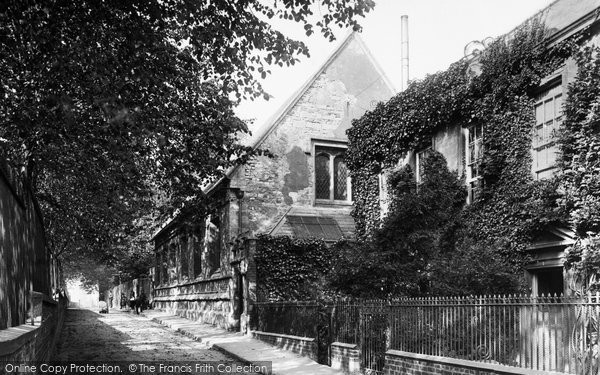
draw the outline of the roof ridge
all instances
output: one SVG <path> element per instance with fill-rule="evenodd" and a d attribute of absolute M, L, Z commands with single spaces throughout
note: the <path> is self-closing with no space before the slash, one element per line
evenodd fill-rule
<path fill-rule="evenodd" d="M 340 44 L 328 57 L 322 65 L 291 95 L 267 121 L 263 130 L 263 132 L 251 146 L 254 149 L 258 148 L 268 137 L 274 130 L 281 120 L 295 105 L 323 72 L 327 69 L 336 58 L 355 36 L 356 32 L 353 31 L 348 34 Z"/>

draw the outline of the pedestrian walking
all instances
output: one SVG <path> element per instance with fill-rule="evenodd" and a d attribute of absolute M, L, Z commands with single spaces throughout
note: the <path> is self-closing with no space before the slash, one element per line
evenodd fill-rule
<path fill-rule="evenodd" d="M 129 301 L 129 305 L 131 310 L 136 310 L 136 305 L 137 307 L 135 292 L 133 291 L 132 290 Z"/>

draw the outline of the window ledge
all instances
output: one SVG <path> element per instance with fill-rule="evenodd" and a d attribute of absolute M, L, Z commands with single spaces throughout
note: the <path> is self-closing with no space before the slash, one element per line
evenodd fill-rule
<path fill-rule="evenodd" d="M 335 201 L 319 199 L 316 199 L 314 205 L 317 206 L 351 206 L 353 205 L 353 201 Z"/>

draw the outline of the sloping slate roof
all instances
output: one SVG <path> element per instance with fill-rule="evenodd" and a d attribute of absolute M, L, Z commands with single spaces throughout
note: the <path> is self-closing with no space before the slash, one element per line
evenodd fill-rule
<path fill-rule="evenodd" d="M 542 19 L 548 29 L 555 32 L 563 29 L 600 6 L 600 0 L 557 0 L 541 11 L 544 14 Z"/>
<path fill-rule="evenodd" d="M 286 215 L 287 223 L 292 229 L 294 233 L 294 237 L 303 239 L 306 238 L 321 238 L 327 241 L 334 241 L 342 237 L 341 231 L 335 219 L 331 217 L 319 216 Z"/>
<path fill-rule="evenodd" d="M 557 0 L 552 3 L 527 19 L 502 37 L 506 37 L 510 38 L 516 31 L 520 27 L 534 20 L 538 20 L 542 22 L 549 31 L 548 41 L 552 42 L 563 39 L 580 29 L 578 24 L 584 20 L 593 21 L 598 20 L 598 8 L 600 8 L 600 0 Z"/>
<path fill-rule="evenodd" d="M 353 238 L 355 229 L 353 219 L 350 214 L 351 207 L 342 206 L 338 207 L 292 207 L 271 230 L 270 234 L 275 236 L 280 235 L 284 235 L 301 238 L 314 237 L 321 238 L 315 235 L 318 231 L 313 231 L 312 235 L 306 235 L 301 227 L 303 223 L 308 222 L 315 225 L 318 221 L 320 226 L 324 223 L 327 227 L 327 238 L 323 239 L 330 241 L 335 241 L 342 237 L 347 238 Z M 335 224 L 339 230 L 339 235 L 334 226 Z M 313 221 L 307 220 L 307 218 L 313 218 Z M 309 234 L 311 233 L 309 228 Z"/>

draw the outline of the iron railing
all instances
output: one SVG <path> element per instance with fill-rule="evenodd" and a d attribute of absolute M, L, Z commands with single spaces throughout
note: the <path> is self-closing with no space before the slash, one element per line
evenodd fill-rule
<path fill-rule="evenodd" d="M 252 329 L 265 332 L 276 333 L 305 337 L 316 338 L 317 352 L 318 362 L 322 364 L 330 365 L 330 345 L 332 341 L 331 330 L 331 306 L 317 301 L 306 301 L 300 302 L 297 301 L 293 302 L 273 302 L 255 303 L 254 305 L 250 323 Z"/>
<path fill-rule="evenodd" d="M 325 303 L 319 302 L 269 302 L 257 304 L 253 319 L 255 328 L 263 331 L 319 338 L 321 351 L 324 345 L 335 341 L 357 344 L 360 350 L 363 370 L 370 373 L 382 373 L 386 351 L 392 349 L 414 353 L 479 361 L 529 369 L 579 374 L 596 374 L 600 366 L 600 348 L 598 340 L 600 329 L 600 293 L 583 297 L 543 296 L 480 296 L 437 298 L 423 298 L 367 301 L 363 300 L 348 300 Z"/>

